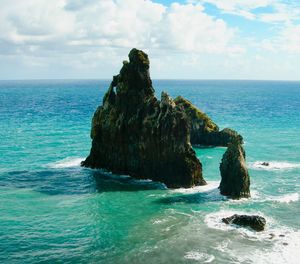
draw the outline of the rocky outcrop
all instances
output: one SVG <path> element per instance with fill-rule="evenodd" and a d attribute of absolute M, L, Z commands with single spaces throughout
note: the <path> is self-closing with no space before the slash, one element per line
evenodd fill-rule
<path fill-rule="evenodd" d="M 166 93 L 162 93 L 160 102 L 155 96 L 149 73 L 149 60 L 147 54 L 134 48 L 129 54 L 129 62 L 125 61 L 119 74 L 114 77 L 108 90 L 103 99 L 103 103 L 96 111 L 93 117 L 91 130 L 92 146 L 90 154 L 81 165 L 93 168 L 103 168 L 118 174 L 127 174 L 140 179 L 150 179 L 164 183 L 169 187 L 188 187 L 207 184 L 202 176 L 202 166 L 190 144 L 190 124 L 184 112 Z"/>
<path fill-rule="evenodd" d="M 245 152 L 242 146 L 239 141 L 234 141 L 229 144 L 227 149 L 222 158 L 220 166 L 221 178 L 221 182 L 219 187 L 221 195 L 225 195 L 235 199 L 246 198 L 250 197 L 250 179 L 245 160 Z"/>
<path fill-rule="evenodd" d="M 233 224 L 246 227 L 249 227 L 255 230 L 256 231 L 263 231 L 265 228 L 266 222 L 265 218 L 262 217 L 257 215 L 241 215 L 235 214 L 231 216 L 226 218 L 222 218 L 222 222 L 226 223 L 227 224 Z"/>
<path fill-rule="evenodd" d="M 178 106 L 182 107 L 188 118 L 191 127 L 190 134 L 191 145 L 216 146 L 228 146 L 229 143 L 233 141 L 237 141 L 243 144 L 243 140 L 242 136 L 232 129 L 226 128 L 220 131 L 218 126 L 204 113 L 196 107 L 189 101 L 181 96 L 178 96 L 174 101 Z"/>

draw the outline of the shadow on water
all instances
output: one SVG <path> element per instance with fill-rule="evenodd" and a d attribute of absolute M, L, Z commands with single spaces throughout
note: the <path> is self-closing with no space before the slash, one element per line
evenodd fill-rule
<path fill-rule="evenodd" d="M 200 192 L 188 194 L 184 194 L 172 196 L 161 198 L 155 201 L 155 203 L 166 204 L 168 205 L 178 203 L 194 204 L 198 204 L 210 202 L 217 202 L 222 201 L 227 199 L 227 198 L 221 195 L 218 188 L 204 192 Z"/>
<path fill-rule="evenodd" d="M 223 148 L 227 148 L 225 147 L 218 146 L 208 145 L 200 145 L 194 144 L 192 145 L 193 149 L 208 149 Z"/>
<path fill-rule="evenodd" d="M 80 168 L 68 168 L 66 169 L 62 169 L 35 171 L 28 171 L 24 170 L 20 171 L 13 171 L 5 173 L 0 179 L 0 187 L 21 188 L 31 189 L 38 192 L 49 195 L 71 195 L 91 193 L 100 192 L 137 191 L 161 189 L 165 189 L 164 185 L 159 183 L 146 180 L 136 180 L 128 176 L 121 176 L 108 173 L 103 171 Z"/>
<path fill-rule="evenodd" d="M 118 175 L 102 172 L 104 171 L 94 171 L 93 175 L 95 182 L 96 191 L 101 192 L 124 191 L 130 192 L 133 191 L 157 190 L 158 189 L 166 189 L 165 185 L 162 184 L 158 182 L 154 182 L 150 180 L 137 180 L 129 176 Z"/>

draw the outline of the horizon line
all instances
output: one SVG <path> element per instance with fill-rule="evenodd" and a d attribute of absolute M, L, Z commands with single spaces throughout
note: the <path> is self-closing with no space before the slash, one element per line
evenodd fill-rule
<path fill-rule="evenodd" d="M 300 82 L 300 79 L 242 79 L 244 78 L 236 79 L 229 79 L 231 78 L 226 79 L 218 78 L 214 79 L 208 78 L 189 78 L 191 79 L 185 78 L 152 78 L 152 81 L 264 81 L 268 82 L 266 81 L 291 82 Z M 19 78 L 21 79 L 0 79 L 0 82 L 5 81 L 87 81 L 91 80 L 108 81 L 112 80 L 112 78 L 41 78 L 23 79 Z"/>

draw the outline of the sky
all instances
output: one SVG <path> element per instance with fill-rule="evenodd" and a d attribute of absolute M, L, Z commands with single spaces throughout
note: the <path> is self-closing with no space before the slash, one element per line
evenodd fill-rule
<path fill-rule="evenodd" d="M 300 0 L 180 0 L 176 1 L 166 0 L 50 0 L 0 0 L 0 79 L 110 79 L 119 72 L 123 60 L 127 60 L 130 49 L 135 47 L 149 54 L 151 75 L 153 79 L 240 79 L 263 80 L 300 80 Z"/>

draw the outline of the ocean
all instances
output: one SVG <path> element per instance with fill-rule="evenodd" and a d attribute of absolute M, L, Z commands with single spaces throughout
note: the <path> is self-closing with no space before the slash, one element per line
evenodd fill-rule
<path fill-rule="evenodd" d="M 205 178 L 209 185 L 187 189 L 168 189 L 162 184 L 148 180 L 135 180 L 126 175 L 114 175 L 105 171 L 82 168 L 78 165 L 89 153 L 91 145 L 90 133 L 91 119 L 109 85 L 109 80 L 38 80 L 32 81 L 0 81 L 0 263 L 144 263 L 299 263 L 300 235 L 300 82 L 267 81 L 159 80 L 152 81 L 158 97 L 163 89 L 173 96 L 182 95 L 208 114 L 221 128 L 228 127 L 235 129 L 244 136 L 247 162 L 251 179 L 251 199 L 230 200 L 220 195 L 217 188 L 220 181 L 219 164 L 225 148 L 194 148 L 203 165 Z M 259 214 L 267 219 L 266 231 L 258 232 L 223 224 L 221 218 L 234 213 Z M 260 162 L 270 162 L 268 167 L 261 166 Z"/>

